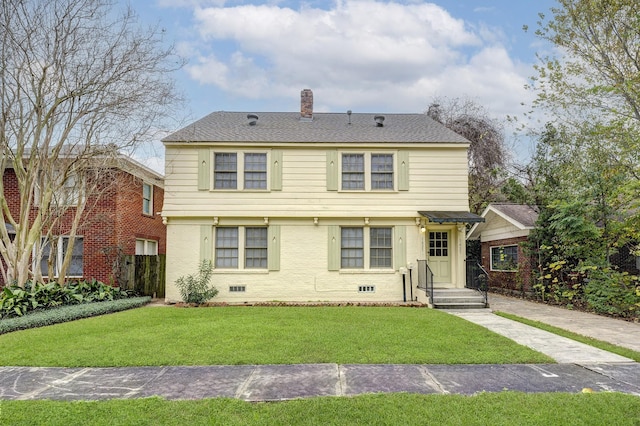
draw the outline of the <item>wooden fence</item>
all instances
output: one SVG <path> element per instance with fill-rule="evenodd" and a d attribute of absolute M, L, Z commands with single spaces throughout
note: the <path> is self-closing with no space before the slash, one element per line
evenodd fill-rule
<path fill-rule="evenodd" d="M 130 255 L 125 257 L 127 289 L 132 290 L 141 295 L 161 298 L 165 298 L 165 279 L 166 255 L 149 256 L 143 255 Z"/>

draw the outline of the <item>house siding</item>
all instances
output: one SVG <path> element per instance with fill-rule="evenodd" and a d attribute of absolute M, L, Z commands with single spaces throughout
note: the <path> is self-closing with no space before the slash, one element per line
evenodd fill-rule
<path fill-rule="evenodd" d="M 466 147 L 436 148 L 377 148 L 345 149 L 345 151 L 376 152 L 396 152 L 400 149 L 406 150 L 410 158 L 410 190 L 384 191 L 335 191 L 327 189 L 326 155 L 328 148 L 318 147 L 282 149 L 282 191 L 210 191 L 198 189 L 198 152 L 202 147 L 166 146 L 167 176 L 165 180 L 166 193 L 163 214 L 168 217 L 193 217 L 210 216 L 212 211 L 221 216 L 246 216 L 252 205 L 262 216 L 313 217 L 317 216 L 348 217 L 355 215 L 376 217 L 415 216 L 418 210 L 451 210 L 468 211 L 467 184 L 468 180 Z"/>

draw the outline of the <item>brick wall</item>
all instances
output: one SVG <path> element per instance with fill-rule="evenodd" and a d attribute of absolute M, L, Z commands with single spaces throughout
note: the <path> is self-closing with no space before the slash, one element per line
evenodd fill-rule
<path fill-rule="evenodd" d="M 531 293 L 533 284 L 532 269 L 535 264 L 535 260 L 526 255 L 522 243 L 528 239 L 525 237 L 518 237 L 481 243 L 481 257 L 483 266 L 489 274 L 489 287 L 493 291 L 510 294 L 514 294 Z M 491 271 L 491 247 L 515 245 L 518 245 L 518 270 L 513 272 Z"/>

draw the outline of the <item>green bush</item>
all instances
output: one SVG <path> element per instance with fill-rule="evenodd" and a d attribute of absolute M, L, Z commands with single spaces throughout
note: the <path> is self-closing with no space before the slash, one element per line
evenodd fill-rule
<path fill-rule="evenodd" d="M 600 267 L 592 266 L 587 274 L 588 278 L 584 291 L 584 297 L 589 306 L 597 312 L 612 315 L 624 317 L 637 317 L 640 313 L 640 283 L 637 276 L 628 274 L 627 272 L 620 272 L 607 267 Z"/>
<path fill-rule="evenodd" d="M 209 287 L 209 282 L 212 276 L 213 266 L 211 261 L 207 260 L 203 260 L 200 264 L 198 273 L 194 275 L 189 275 L 185 277 L 179 277 L 176 281 L 176 285 L 180 293 L 182 300 L 187 303 L 201 304 L 216 296 L 218 294 L 218 290 L 214 287 Z"/>
<path fill-rule="evenodd" d="M 129 297 L 130 293 L 117 287 L 110 286 L 95 280 L 74 282 L 63 286 L 56 282 L 40 283 L 27 282 L 24 288 L 13 286 L 5 287 L 0 294 L 0 319 L 24 315 L 29 312 L 49 309 L 60 306 L 101 301 L 115 300 Z"/>
<path fill-rule="evenodd" d="M 103 314 L 111 313 L 143 306 L 152 299 L 148 296 L 123 299 L 91 303 L 87 303 L 75 305 L 63 306 L 52 309 L 34 312 L 29 314 L 17 317 L 0 320 L 0 334 L 8 333 L 14 331 L 50 325 Z"/>

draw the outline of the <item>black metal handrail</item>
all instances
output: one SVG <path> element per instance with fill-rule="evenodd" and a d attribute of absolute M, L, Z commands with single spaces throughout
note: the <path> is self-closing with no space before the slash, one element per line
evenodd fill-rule
<path fill-rule="evenodd" d="M 472 289 L 479 291 L 482 295 L 484 299 L 484 303 L 488 308 L 488 280 L 489 276 L 487 272 L 477 260 L 473 259 L 466 259 L 466 287 Z"/>
<path fill-rule="evenodd" d="M 429 267 L 426 260 L 421 260 L 417 259 L 418 271 L 418 284 L 417 288 L 421 289 L 426 292 L 428 299 L 430 305 L 433 305 L 433 273 Z"/>

